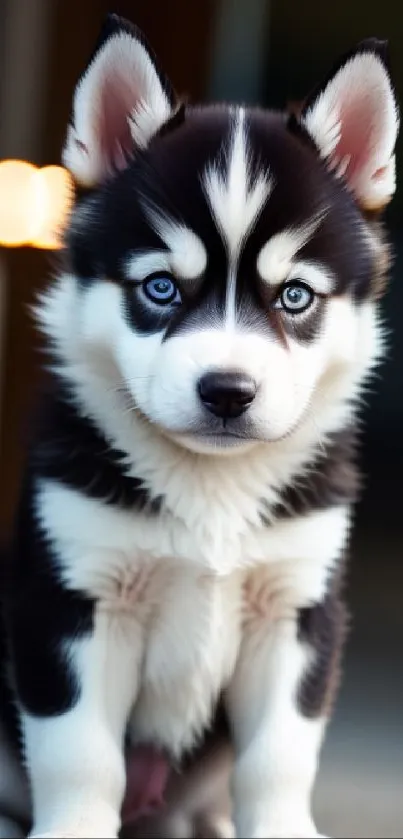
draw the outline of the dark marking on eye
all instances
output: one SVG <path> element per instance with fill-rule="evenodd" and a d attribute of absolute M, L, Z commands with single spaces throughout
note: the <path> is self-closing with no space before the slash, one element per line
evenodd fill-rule
<path fill-rule="evenodd" d="M 285 325 L 284 319 L 282 316 L 281 310 L 274 308 L 271 306 L 267 312 L 267 316 L 270 324 L 274 332 L 278 337 L 283 345 L 286 349 L 288 348 L 287 331 Z"/>

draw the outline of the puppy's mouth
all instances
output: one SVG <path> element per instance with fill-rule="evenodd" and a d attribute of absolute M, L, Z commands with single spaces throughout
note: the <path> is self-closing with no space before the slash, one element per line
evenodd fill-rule
<path fill-rule="evenodd" d="M 265 438 L 255 430 L 250 419 L 212 419 L 208 422 L 198 419 L 184 426 L 174 426 L 166 425 L 164 421 L 158 417 L 152 417 L 138 406 L 133 404 L 133 399 L 128 388 L 122 388 L 128 410 L 132 410 L 134 415 L 147 424 L 151 424 L 162 433 L 170 437 L 180 438 L 184 441 L 199 441 L 207 446 L 216 447 L 227 447 L 251 443 L 262 442 Z"/>
<path fill-rule="evenodd" d="M 227 420 L 208 423 L 196 421 L 189 425 L 172 427 L 166 424 L 158 418 L 151 417 L 140 409 L 136 408 L 136 416 L 148 425 L 154 426 L 162 435 L 174 440 L 186 448 L 201 452 L 222 450 L 243 449 L 257 444 L 274 442 L 288 435 L 290 431 L 278 438 L 270 438 L 260 429 L 256 428 L 251 420 Z"/>
<path fill-rule="evenodd" d="M 174 439 L 181 445 L 202 453 L 232 451 L 236 450 L 243 451 L 258 444 L 273 444 L 280 443 L 294 435 L 306 415 L 303 415 L 281 434 L 274 436 L 268 433 L 266 429 L 254 426 L 253 422 L 243 419 L 207 426 L 203 423 L 195 424 L 190 428 L 182 429 L 161 429 L 166 435 Z"/>
<path fill-rule="evenodd" d="M 181 435 L 182 437 L 202 442 L 206 445 L 209 445 L 215 448 L 221 447 L 226 448 L 241 445 L 247 443 L 257 442 L 258 438 L 227 432 L 223 432 L 221 433 L 199 433 L 201 434 L 194 433 Z"/>
<path fill-rule="evenodd" d="M 258 443 L 262 443 L 262 438 L 254 437 L 227 432 L 219 433 L 210 432 L 206 433 L 198 432 L 191 432 L 168 434 L 180 446 L 200 454 L 208 454 L 244 452 Z"/>
<path fill-rule="evenodd" d="M 244 449 L 265 441 L 264 437 L 249 423 L 236 424 L 236 421 L 207 423 L 203 422 L 196 422 L 184 427 L 169 427 L 164 424 L 150 420 L 163 435 L 174 440 L 185 448 L 203 453 L 240 449 Z"/>
<path fill-rule="evenodd" d="M 254 430 L 251 423 L 238 425 L 232 422 L 218 422 L 208 426 L 203 423 L 195 425 L 191 428 L 176 431 L 172 434 L 178 442 L 187 447 L 194 449 L 217 451 L 233 450 L 237 448 L 241 449 L 263 442 L 264 438 Z"/>
<path fill-rule="evenodd" d="M 203 429 L 197 430 L 193 430 L 190 432 L 185 432 L 184 436 L 199 437 L 207 441 L 221 441 L 225 444 L 225 441 L 234 441 L 234 445 L 237 442 L 246 442 L 262 440 L 255 434 L 247 433 L 224 426 L 220 429 L 207 430 Z"/>

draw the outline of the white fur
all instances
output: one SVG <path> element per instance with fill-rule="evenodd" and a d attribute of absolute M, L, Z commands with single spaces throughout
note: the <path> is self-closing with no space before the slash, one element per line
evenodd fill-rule
<path fill-rule="evenodd" d="M 297 642 L 292 610 L 286 618 L 270 621 L 270 608 L 267 615 L 264 610 L 258 612 L 258 617 L 252 626 L 246 628 L 236 672 L 228 693 L 228 706 L 235 736 L 237 758 L 233 777 L 234 815 L 237 836 L 263 839 L 268 837 L 316 836 L 310 810 L 310 801 L 324 728 L 324 719 L 306 720 L 297 709 L 296 695 L 300 679 L 309 663 L 309 653 Z"/>
<path fill-rule="evenodd" d="M 276 285 L 285 281 L 288 277 L 292 269 L 296 256 L 303 246 L 307 244 L 318 228 L 326 211 L 317 214 L 307 222 L 299 226 L 295 226 L 284 230 L 271 237 L 261 250 L 257 258 L 257 269 L 262 279 L 269 284 Z"/>
<path fill-rule="evenodd" d="M 399 122 L 396 103 L 387 72 L 381 61 L 375 54 L 368 51 L 356 55 L 341 68 L 305 115 L 304 119 L 305 125 L 318 147 L 323 157 L 328 160 L 331 168 L 344 178 L 362 206 L 368 209 L 379 209 L 389 201 L 395 190 L 395 160 L 394 151 Z"/>
<path fill-rule="evenodd" d="M 153 250 L 155 251 L 135 252 L 129 257 L 125 259 L 125 275 L 128 280 L 138 281 L 142 281 L 150 274 L 157 272 L 171 271 L 169 255 L 166 250 Z"/>
<path fill-rule="evenodd" d="M 325 266 L 319 262 L 303 260 L 299 260 L 293 266 L 288 277 L 288 282 L 302 280 L 317 294 L 324 295 L 330 295 L 335 285 L 335 278 L 331 271 Z"/>
<path fill-rule="evenodd" d="M 166 503 L 168 511 L 154 520 L 145 514 L 135 514 L 109 506 L 64 487 L 50 483 L 39 487 L 38 515 L 46 531 L 52 534 L 65 558 L 62 562 L 64 580 L 70 585 L 101 597 L 114 597 L 121 585 L 123 572 L 132 578 L 134 557 L 140 557 L 134 568 L 136 575 L 143 568 L 150 575 L 156 561 L 186 564 L 193 574 L 210 573 L 221 576 L 265 562 L 283 561 L 294 554 L 309 563 L 329 564 L 333 556 L 339 552 L 340 544 L 333 541 L 333 533 L 344 529 L 345 513 L 341 508 L 316 512 L 301 519 L 282 520 L 268 529 L 251 516 L 253 501 L 256 505 L 264 486 L 265 471 L 261 471 L 252 483 L 253 466 L 242 469 L 237 458 L 238 468 L 229 469 L 225 488 L 216 484 L 220 471 L 201 474 L 199 492 L 193 488 L 190 461 L 187 469 L 180 469 L 167 486 Z M 237 485 L 238 476 L 247 480 L 246 486 L 229 497 L 229 491 Z M 314 546 L 309 542 L 313 527 L 321 539 Z M 314 596 L 320 598 L 322 590 L 315 589 Z M 222 504 L 228 494 L 228 505 Z M 203 477 L 210 478 L 203 485 Z M 84 552 L 85 563 L 81 558 Z"/>
<path fill-rule="evenodd" d="M 287 264 L 287 272 L 284 276 L 284 280 L 288 282 L 297 281 L 302 281 L 308 285 L 314 293 L 321 295 L 330 295 L 334 287 L 335 279 L 331 271 L 318 261 L 297 260 Z M 262 278 L 269 284 L 278 285 L 278 281 L 279 271 L 270 273 L 270 268 Z M 266 264 L 267 269 L 271 263 L 271 257 Z M 271 279 L 275 276 L 276 280 Z"/>
<path fill-rule="evenodd" d="M 175 272 L 182 279 L 194 279 L 199 277 L 205 270 L 207 263 L 207 254 L 206 249 L 199 236 L 186 226 L 158 213 L 155 209 L 147 206 L 145 208 L 148 217 L 153 227 L 169 249 L 171 270 Z"/>
<path fill-rule="evenodd" d="M 145 252 L 135 252 L 125 259 L 125 273 L 128 280 L 143 281 L 150 273 L 167 271 L 184 280 L 193 280 L 199 278 L 203 273 L 207 264 L 207 255 L 205 247 L 198 236 L 188 228 L 152 214 L 154 226 L 169 250 L 156 250 Z"/>
<path fill-rule="evenodd" d="M 248 156 L 247 139 L 243 108 L 238 108 L 235 115 L 225 169 L 221 161 L 208 167 L 204 175 L 204 185 L 207 198 L 218 229 L 222 236 L 228 253 L 229 267 L 226 308 L 227 312 L 227 328 L 232 329 L 236 319 L 235 295 L 237 263 L 243 242 L 256 221 L 273 188 L 273 182 L 268 173 L 261 171 L 251 182 L 250 163 Z"/>
<path fill-rule="evenodd" d="M 238 256 L 242 243 L 268 198 L 273 187 L 273 183 L 268 173 L 261 171 L 252 183 L 247 148 L 247 138 L 243 108 L 236 109 L 225 169 L 221 162 L 211 166 L 205 171 L 204 184 L 207 197 L 218 228 L 222 234 L 229 253 L 233 259 Z"/>
<path fill-rule="evenodd" d="M 63 154 L 64 165 L 72 172 L 77 181 L 88 186 L 102 182 L 115 164 L 119 168 L 125 165 L 125 159 L 119 150 L 120 137 L 119 126 L 129 122 L 133 141 L 133 149 L 146 146 L 150 138 L 170 116 L 171 107 L 146 48 L 128 33 L 120 32 L 109 39 L 97 55 L 76 88 L 73 105 L 74 126 L 69 127 Z M 105 114 L 111 99 L 118 118 L 114 148 L 117 154 L 112 160 L 104 157 L 102 131 L 114 132 L 114 125 L 105 125 Z"/>
<path fill-rule="evenodd" d="M 313 720 L 305 719 L 298 710 L 296 698 L 301 679 L 313 661 L 311 651 L 297 641 L 295 622 L 296 607 L 321 597 L 320 588 L 326 583 L 325 562 L 320 575 L 320 549 L 318 543 L 318 565 L 313 561 L 310 570 L 298 560 L 264 566 L 248 575 L 244 591 L 244 617 L 242 641 L 235 672 L 227 693 L 227 703 L 235 737 L 236 762 L 233 783 L 236 835 L 240 837 L 312 837 L 317 835 L 310 812 L 310 803 L 326 721 L 324 717 Z M 322 537 L 316 532 L 322 548 L 330 537 L 329 554 L 338 555 L 345 538 L 348 521 L 345 511 L 339 511 L 339 521 L 329 519 L 324 525 Z"/>

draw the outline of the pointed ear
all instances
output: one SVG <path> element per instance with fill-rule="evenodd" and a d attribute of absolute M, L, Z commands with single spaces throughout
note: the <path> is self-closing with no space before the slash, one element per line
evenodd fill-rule
<path fill-rule="evenodd" d="M 370 39 L 361 43 L 355 51 L 345 56 L 322 86 L 312 94 L 305 103 L 301 116 L 301 123 L 312 138 L 321 155 L 336 174 L 343 178 L 363 210 L 382 210 L 390 200 L 395 190 L 395 159 L 394 152 L 399 124 L 398 108 L 390 76 L 386 42 Z"/>
<path fill-rule="evenodd" d="M 144 148 L 150 139 L 171 116 L 175 106 L 175 97 L 171 85 L 158 68 L 153 54 L 139 30 L 123 19 L 115 15 L 108 15 L 87 68 L 78 83 L 74 95 L 72 113 L 63 153 L 63 162 L 81 186 L 95 186 L 103 181 L 114 172 L 125 167 L 137 148 Z"/>

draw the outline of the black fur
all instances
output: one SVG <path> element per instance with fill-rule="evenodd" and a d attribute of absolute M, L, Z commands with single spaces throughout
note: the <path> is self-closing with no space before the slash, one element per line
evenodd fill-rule
<path fill-rule="evenodd" d="M 94 602 L 81 592 L 68 591 L 63 585 L 58 569 L 57 557 L 38 520 L 35 508 L 36 501 L 35 480 L 29 473 L 22 494 L 19 513 L 16 524 L 9 579 L 6 586 L 4 611 L 12 664 L 11 677 L 23 707 L 33 715 L 50 716 L 63 713 L 74 705 L 79 696 L 79 684 L 69 663 L 67 644 L 91 632 Z"/>
<path fill-rule="evenodd" d="M 357 499 L 361 483 L 359 471 L 356 465 L 357 429 L 351 426 L 341 431 L 333 434 L 317 458 L 307 469 L 301 477 L 294 480 L 292 484 L 281 493 L 281 499 L 274 511 L 274 515 L 278 518 L 286 518 L 306 514 L 315 510 L 326 509 L 338 505 L 353 504 Z"/>
<path fill-rule="evenodd" d="M 39 478 L 54 480 L 80 492 L 88 497 L 100 499 L 105 503 L 155 514 L 161 509 L 163 498 L 160 496 L 152 497 L 140 479 L 130 476 L 128 459 L 124 452 L 114 449 L 101 431 L 88 416 L 83 415 L 67 388 L 55 377 L 42 398 L 35 439 L 31 449 L 29 468 Z"/>
<path fill-rule="evenodd" d="M 313 654 L 313 661 L 303 677 L 298 690 L 298 705 L 303 715 L 309 718 L 330 714 L 339 683 L 342 652 L 346 637 L 348 613 L 344 602 L 342 589 L 343 575 L 342 577 L 343 565 L 339 564 L 337 571 L 330 582 L 326 595 L 321 603 L 299 610 L 298 621 L 298 637 L 301 642 L 309 646 Z"/>
<path fill-rule="evenodd" d="M 9 662 L 9 653 L 7 639 L 4 595 L 6 583 L 4 577 L 6 559 L 1 555 L 2 572 L 1 577 L 1 589 L 2 596 L 0 602 L 0 720 L 9 734 L 12 741 L 16 744 L 19 742 L 20 737 L 18 713 L 15 706 L 13 689 L 10 683 Z"/>

